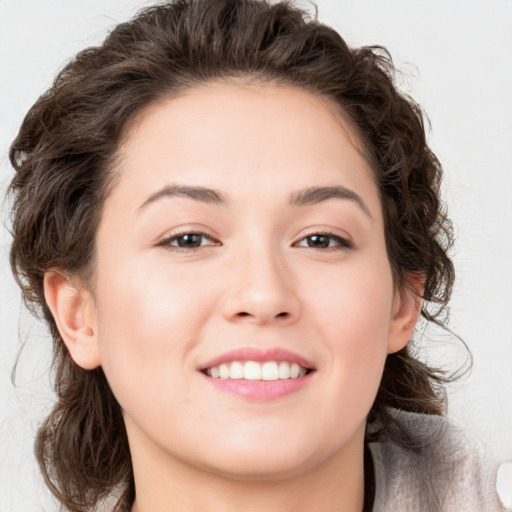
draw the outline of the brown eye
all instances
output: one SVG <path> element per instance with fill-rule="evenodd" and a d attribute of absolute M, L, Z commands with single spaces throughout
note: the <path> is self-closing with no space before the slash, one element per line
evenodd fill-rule
<path fill-rule="evenodd" d="M 176 244 L 178 247 L 187 248 L 195 248 L 201 246 L 204 238 L 204 235 L 196 233 L 189 233 L 191 234 L 186 234 L 175 238 Z"/>
<path fill-rule="evenodd" d="M 347 240 L 337 235 L 325 233 L 316 233 L 306 237 L 299 241 L 296 245 L 300 247 L 306 247 L 316 249 L 348 249 L 352 248 L 352 244 Z"/>
<path fill-rule="evenodd" d="M 204 233 L 193 232 L 176 235 L 174 235 L 161 241 L 158 245 L 161 246 L 171 248 L 190 249 L 194 249 L 205 246 L 218 245 L 220 244 Z"/>
<path fill-rule="evenodd" d="M 325 235 L 313 235 L 306 238 L 308 246 L 308 247 L 317 248 L 326 248 L 330 246 L 332 239 L 332 238 Z"/>

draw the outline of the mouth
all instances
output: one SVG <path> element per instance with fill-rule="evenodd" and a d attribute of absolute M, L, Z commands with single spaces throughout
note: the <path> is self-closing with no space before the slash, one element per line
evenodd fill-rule
<path fill-rule="evenodd" d="M 263 362 L 248 360 L 250 361 L 233 361 L 229 363 L 224 363 L 214 366 L 208 367 L 202 370 L 204 374 L 211 378 L 224 380 L 229 379 L 235 380 L 260 381 L 271 381 L 291 379 L 298 379 L 304 377 L 314 370 L 301 366 L 297 363 L 288 361 L 267 361 Z"/>
<path fill-rule="evenodd" d="M 297 392 L 310 384 L 312 375 L 317 371 L 313 363 L 293 352 L 280 348 L 264 349 L 249 347 L 228 352 L 215 358 L 198 368 L 207 381 L 223 392 L 228 392 L 244 399 L 261 402 L 277 399 Z"/>

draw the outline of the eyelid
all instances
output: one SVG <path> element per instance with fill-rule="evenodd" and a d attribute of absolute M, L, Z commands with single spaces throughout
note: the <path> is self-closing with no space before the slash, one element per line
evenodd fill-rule
<path fill-rule="evenodd" d="M 173 250 L 189 252 L 204 247 L 218 246 L 223 245 L 216 236 L 211 234 L 201 226 L 201 227 L 189 225 L 178 228 L 174 231 L 168 232 L 155 243 L 155 247 L 160 247 L 169 248 Z M 349 234 L 341 233 L 336 229 L 311 228 L 308 232 L 303 232 L 292 245 L 292 247 L 304 247 L 310 249 L 324 251 L 340 251 L 354 249 L 355 246 Z M 182 247 L 172 244 L 173 241 L 186 235 L 197 235 L 206 238 L 210 243 L 204 244 L 194 247 Z M 309 247 L 298 245 L 305 240 L 316 235 L 332 239 L 338 243 L 334 246 L 328 247 Z"/>
<path fill-rule="evenodd" d="M 305 248 L 324 251 L 333 250 L 340 250 L 338 251 L 354 249 L 355 245 L 349 236 L 338 233 L 331 230 L 325 229 L 314 229 L 307 233 L 304 234 L 292 245 L 296 247 L 304 247 L 297 245 L 302 242 L 308 238 L 316 235 L 320 236 L 324 236 L 338 241 L 339 245 L 332 247 L 321 248 L 307 247 Z"/>
<path fill-rule="evenodd" d="M 220 241 L 212 235 L 199 228 L 195 228 L 191 226 L 188 226 L 168 233 L 159 239 L 155 245 L 157 247 L 171 248 L 171 249 L 180 251 L 180 250 L 189 252 L 206 246 L 216 246 L 221 245 Z M 171 242 L 186 235 L 198 235 L 207 239 L 213 243 L 187 248 L 176 245 L 172 245 Z"/>

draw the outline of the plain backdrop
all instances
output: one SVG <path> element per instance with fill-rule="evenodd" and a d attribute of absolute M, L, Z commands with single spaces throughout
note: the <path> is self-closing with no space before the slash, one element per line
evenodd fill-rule
<path fill-rule="evenodd" d="M 399 79 L 402 89 L 423 104 L 432 124 L 428 139 L 445 168 L 444 196 L 457 233 L 454 257 L 458 277 L 451 308 L 451 329 L 464 339 L 475 357 L 472 374 L 448 388 L 449 415 L 475 434 L 499 463 L 512 458 L 512 199 L 512 0 L 317 0 L 321 20 L 337 28 L 350 45 L 377 44 L 387 46 L 401 72 Z M 149 2 L 138 0 L 0 0 L 0 193 L 2 197 L 12 172 L 7 161 L 7 150 L 26 111 L 51 82 L 57 70 L 80 49 L 100 42 L 112 26 L 125 20 Z M 8 264 L 9 234 L 0 227 L 0 512 L 57 511 L 42 483 L 33 456 L 34 432 L 53 400 L 49 383 L 50 341 L 43 327 L 24 310 Z M 428 331 L 422 343 L 424 358 L 452 370 L 465 363 L 465 352 L 454 337 L 438 331 Z M 11 370 L 24 343 L 17 370 L 16 387 L 11 383 Z"/>

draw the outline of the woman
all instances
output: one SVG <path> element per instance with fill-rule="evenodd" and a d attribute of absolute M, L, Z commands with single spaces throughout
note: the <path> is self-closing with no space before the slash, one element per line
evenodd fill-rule
<path fill-rule="evenodd" d="M 57 404 L 37 436 L 37 454 L 49 488 L 68 510 L 91 510 L 107 499 L 116 510 L 148 511 L 183 510 L 494 510 L 497 506 L 490 476 L 461 433 L 444 419 L 440 374 L 416 360 L 408 346 L 419 316 L 437 323 L 450 295 L 454 269 L 446 252 L 452 243 L 450 225 L 438 201 L 441 166 L 426 144 L 421 109 L 393 87 L 391 62 L 384 49 L 350 49 L 336 32 L 312 20 L 288 4 L 183 0 L 148 9 L 131 22 L 117 26 L 102 46 L 84 51 L 61 72 L 54 85 L 32 108 L 11 148 L 14 239 L 10 261 L 30 307 L 43 310 L 54 340 Z"/>

